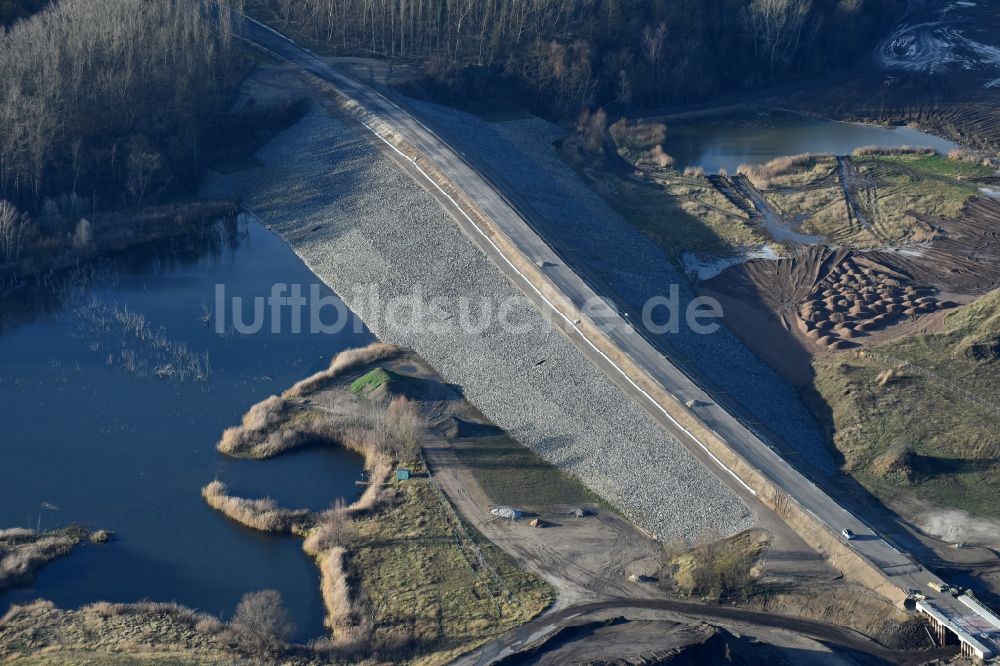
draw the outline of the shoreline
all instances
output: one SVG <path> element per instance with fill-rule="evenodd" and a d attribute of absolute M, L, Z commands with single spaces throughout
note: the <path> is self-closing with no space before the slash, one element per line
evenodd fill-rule
<path fill-rule="evenodd" d="M 709 527 L 722 533 L 737 533 L 754 522 L 751 514 L 712 471 L 706 469 L 648 415 L 624 395 L 529 304 L 519 305 L 510 319 L 531 324 L 530 331 L 516 335 L 488 329 L 482 337 L 396 330 L 371 320 L 365 323 L 381 339 L 413 350 L 435 367 L 445 380 L 463 386 L 470 400 L 492 421 L 554 465 L 567 470 L 646 529 L 662 536 L 692 538 Z M 439 202 L 335 114 L 317 108 L 257 154 L 264 166 L 236 174 L 210 177 L 202 193 L 208 196 L 244 197 L 246 208 L 291 247 L 297 256 L 357 314 L 363 310 L 351 296 L 358 285 L 375 285 L 386 299 L 405 294 L 414 282 L 424 285 L 427 292 L 500 302 L 521 294 L 467 238 Z M 295 169 L 272 172 L 287 150 L 296 150 Z M 333 181 L 312 189 L 329 164 L 337 164 Z M 615 450 L 621 464 L 611 469 L 601 461 Z M 362 189 L 336 187 L 340 179 L 368 184 Z M 545 358 L 545 372 L 530 372 L 539 358 Z M 627 456 L 620 448 L 623 439 L 634 444 Z M 343 191 L 339 197 L 330 197 L 329 191 Z M 497 388 L 518 386 L 518 391 Z"/>
<path fill-rule="evenodd" d="M 144 246 L 178 238 L 203 230 L 206 226 L 219 220 L 234 217 L 238 211 L 237 203 L 229 201 L 193 201 L 184 204 L 160 206 L 134 215 L 119 211 L 98 214 L 94 225 L 97 229 L 92 247 L 80 250 L 70 246 L 58 252 L 48 251 L 41 255 L 31 255 L 0 267 L 0 291 L 21 288 L 43 275 L 63 272 L 105 259 L 113 259 L 119 255 Z M 118 227 L 123 218 L 128 226 Z"/>

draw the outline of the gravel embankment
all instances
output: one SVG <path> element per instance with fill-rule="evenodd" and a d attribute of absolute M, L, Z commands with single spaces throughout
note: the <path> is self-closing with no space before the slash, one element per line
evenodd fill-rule
<path fill-rule="evenodd" d="M 656 245 L 619 215 L 560 159 L 552 143 L 565 134 L 561 128 L 538 118 L 490 124 L 474 116 L 433 104 L 414 102 L 434 129 L 488 166 L 529 202 L 541 231 L 559 248 L 571 248 L 565 258 L 569 264 L 586 266 L 586 272 L 611 288 L 613 297 L 619 304 L 640 306 L 654 296 L 667 296 L 670 285 L 679 285 L 681 310 L 695 297 L 685 278 Z M 696 364 L 711 381 L 731 394 L 757 418 L 803 454 L 813 466 L 829 473 L 837 470 L 821 430 L 793 388 L 746 347 L 732 332 L 724 327 L 712 335 L 698 335 L 682 324 L 678 333 L 665 333 L 669 345 Z M 666 312 L 661 308 L 658 312 L 661 324 Z"/>
<path fill-rule="evenodd" d="M 675 536 L 692 538 L 706 531 L 731 534 L 753 525 L 752 513 L 725 485 L 600 373 L 570 342 L 543 320 L 500 271 L 469 241 L 437 202 L 361 136 L 321 110 L 313 110 L 304 120 L 269 144 L 257 156 L 264 166 L 235 174 L 207 178 L 205 197 L 240 196 L 248 208 L 284 237 L 320 278 L 330 285 L 381 339 L 415 349 L 449 381 L 461 386 L 470 400 L 492 420 L 552 462 L 573 473 L 648 530 L 666 539 Z M 372 311 L 365 294 L 372 285 L 384 301 L 412 293 L 416 284 L 427 298 L 446 297 L 442 313 L 424 320 L 440 326 L 398 327 Z M 473 321 L 479 318 L 482 304 L 510 303 L 508 321 L 527 325 L 516 331 L 493 325 L 478 333 L 461 332 L 457 298 L 468 298 Z"/>

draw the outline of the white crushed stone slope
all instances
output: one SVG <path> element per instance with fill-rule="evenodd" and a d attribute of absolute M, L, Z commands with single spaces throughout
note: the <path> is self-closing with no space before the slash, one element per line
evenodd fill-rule
<path fill-rule="evenodd" d="M 574 474 L 643 527 L 662 538 L 693 538 L 708 531 L 729 535 L 753 525 L 753 515 L 746 505 L 602 374 L 563 335 L 549 325 L 484 254 L 469 241 L 438 203 L 363 137 L 324 110 L 314 109 L 304 120 L 272 142 L 256 155 L 264 166 L 230 175 L 210 175 L 203 190 L 206 197 L 235 196 L 285 239 L 321 279 L 334 289 L 381 339 L 414 349 L 434 366 L 446 380 L 462 387 L 468 398 L 492 420 L 548 460 Z M 426 297 L 468 297 L 476 318 L 480 303 L 519 298 L 508 320 L 532 325 L 513 333 L 495 325 L 471 335 L 456 328 L 457 314 L 442 318 L 449 331 L 435 333 L 424 328 L 398 330 L 366 312 L 365 290 L 373 283 L 384 300 L 411 293 L 417 284 Z"/>

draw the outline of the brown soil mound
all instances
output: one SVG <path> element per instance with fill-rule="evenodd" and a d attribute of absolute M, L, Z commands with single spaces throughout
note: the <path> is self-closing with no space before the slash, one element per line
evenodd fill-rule
<path fill-rule="evenodd" d="M 913 451 L 906 447 L 897 446 L 890 449 L 875 459 L 872 465 L 872 471 L 877 475 L 906 483 L 912 483 L 916 476 L 917 457 Z"/>
<path fill-rule="evenodd" d="M 827 346 L 834 324 L 831 318 L 840 301 L 848 301 L 844 322 L 856 332 L 872 336 L 864 341 L 875 343 L 892 338 L 894 326 L 954 305 L 954 301 L 937 302 L 937 295 L 946 293 L 962 303 L 966 296 L 980 295 L 1000 285 L 1000 201 L 974 197 L 965 207 L 962 219 L 920 219 L 936 229 L 935 239 L 911 252 L 866 251 L 810 246 L 798 254 L 778 260 L 753 260 L 734 266 L 697 286 L 699 293 L 715 297 L 723 304 L 726 324 L 757 354 L 797 386 L 812 381 L 811 357 Z M 912 307 L 915 311 L 906 317 L 902 313 Z M 805 329 L 797 323 L 800 319 L 806 323 Z M 845 276 L 849 284 L 840 283 Z"/>

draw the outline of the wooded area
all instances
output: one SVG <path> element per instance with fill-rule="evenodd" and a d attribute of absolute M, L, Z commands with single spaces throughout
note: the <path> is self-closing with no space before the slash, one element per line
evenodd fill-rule
<path fill-rule="evenodd" d="M 44 236 L 74 232 L 79 219 L 97 210 L 130 207 L 138 208 L 193 185 L 200 171 L 199 150 L 206 125 L 227 103 L 245 63 L 232 38 L 232 16 L 228 4 L 220 4 L 218 11 L 202 0 L 61 0 L 0 34 L 0 197 L 31 213 L 36 229 Z M 28 10 L 31 2 L 12 5 Z"/>
<path fill-rule="evenodd" d="M 866 51 L 877 34 L 904 6 L 903 0 L 596 0 L 256 0 L 267 3 L 280 20 L 293 29 L 344 54 L 419 58 L 444 90 L 457 98 L 489 94 L 489 86 L 512 85 L 538 110 L 565 117 L 574 115 L 584 106 L 646 107 L 701 98 L 721 91 L 744 88 L 789 77 L 813 74 L 846 64 Z"/>

